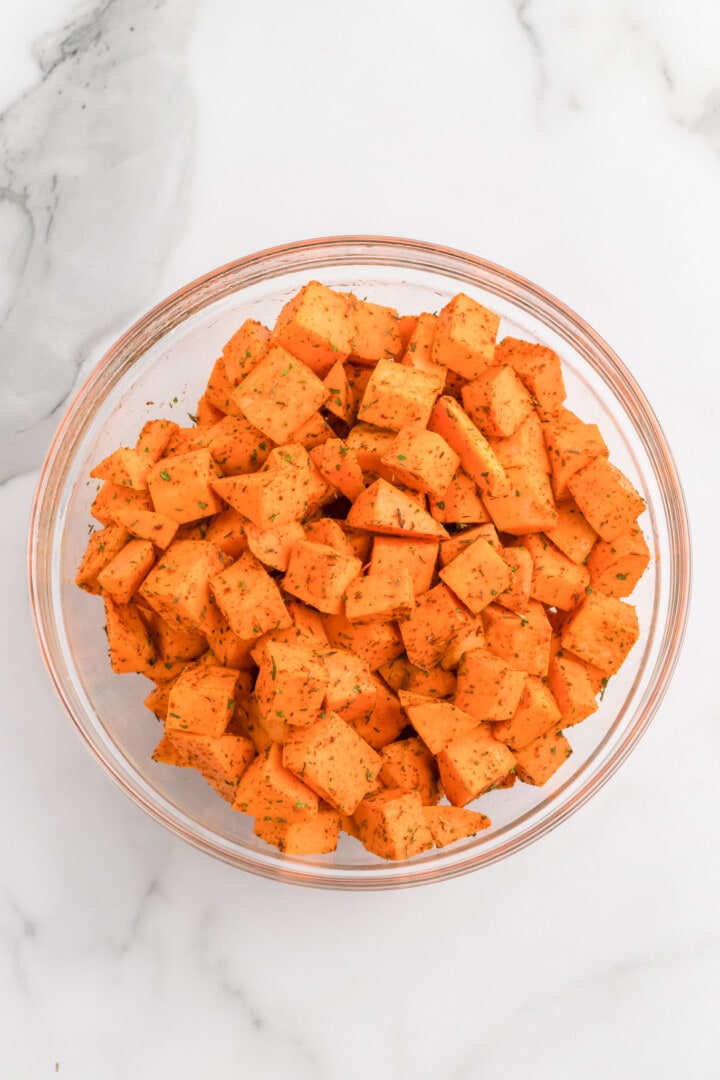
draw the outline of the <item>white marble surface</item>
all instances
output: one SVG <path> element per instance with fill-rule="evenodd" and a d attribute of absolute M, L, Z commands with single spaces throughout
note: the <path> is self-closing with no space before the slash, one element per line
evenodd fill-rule
<path fill-rule="evenodd" d="M 4 766 L 0 797 L 0 1076 L 9 1080 L 192 1077 L 322 1080 L 365 1078 L 536 1080 L 715 1080 L 720 1074 L 720 901 L 717 664 L 718 410 L 717 319 L 720 237 L 720 8 L 713 2 L 533 0 L 249 3 L 245 0 L 25 0 L 0 11 L 0 598 L 0 673 Z M 540 843 L 492 869 L 441 886 L 370 895 L 322 893 L 273 884 L 214 863 L 166 833 L 117 791 L 82 748 L 49 685 L 32 635 L 24 578 L 27 521 L 37 470 L 74 380 L 131 319 L 172 289 L 214 265 L 284 240 L 352 231 L 406 235 L 458 246 L 515 269 L 563 297 L 613 344 L 644 386 L 674 447 L 687 492 L 695 540 L 695 602 L 684 654 L 660 713 L 637 751 L 592 803 Z"/>

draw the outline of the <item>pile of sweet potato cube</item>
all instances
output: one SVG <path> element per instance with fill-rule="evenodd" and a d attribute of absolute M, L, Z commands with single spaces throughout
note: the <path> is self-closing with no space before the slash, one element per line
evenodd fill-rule
<path fill-rule="evenodd" d="M 545 783 L 572 752 L 563 731 L 593 713 L 608 678 L 618 670 L 639 635 L 635 608 L 626 601 L 650 559 L 637 519 L 644 501 L 613 463 L 599 429 L 567 411 L 560 359 L 543 345 L 506 337 L 497 344 L 498 316 L 461 292 L 438 313 L 409 316 L 311 281 L 283 308 L 272 331 L 252 319 L 244 322 L 216 359 L 192 427 L 159 418 L 146 422 L 134 447 L 119 448 L 90 472 L 102 483 L 90 512 L 103 527 L 92 533 L 76 582 L 104 600 L 111 669 L 144 674 L 156 684 L 145 703 L 165 726 L 153 758 L 163 764 L 196 769 L 235 809 L 253 815 L 255 834 L 289 854 L 329 853 L 344 829 L 381 858 L 404 859 L 474 834 L 491 821 L 468 805 L 492 788 Z"/>

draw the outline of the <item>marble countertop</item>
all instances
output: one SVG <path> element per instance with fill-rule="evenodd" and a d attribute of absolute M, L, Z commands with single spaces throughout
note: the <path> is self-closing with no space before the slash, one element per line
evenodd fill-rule
<path fill-rule="evenodd" d="M 717 316 L 720 238 L 720 8 L 710 0 L 655 4 L 647 0 L 529 0 L 252 3 L 223 0 L 25 0 L 0 14 L 0 511 L 0 684 L 3 688 L 3 833 L 0 848 L 0 1075 L 8 1080 L 191 1077 L 312 1080 L 412 1077 L 416 1080 L 669 1080 L 720 1077 L 720 899 L 717 670 L 718 404 Z M 215 265 L 289 239 L 353 232 L 405 235 L 463 248 L 535 279 L 583 315 L 618 351 L 648 394 L 675 452 L 689 504 L 695 547 L 695 598 L 686 644 L 674 681 L 650 730 L 621 770 L 590 804 L 539 843 L 488 870 L 437 886 L 369 895 L 320 892 L 271 883 L 216 863 L 164 831 L 117 790 L 82 748 L 44 673 L 30 621 L 25 580 L 27 521 L 39 466 L 72 387 L 130 321 L 170 291 Z"/>

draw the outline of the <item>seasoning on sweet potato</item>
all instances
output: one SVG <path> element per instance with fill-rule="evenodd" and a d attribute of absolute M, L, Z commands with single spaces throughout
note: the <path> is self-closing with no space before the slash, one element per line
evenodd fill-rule
<path fill-rule="evenodd" d="M 472 616 L 446 584 L 442 582 L 418 597 L 411 615 L 399 625 L 409 661 L 420 667 L 431 667 L 436 664 L 450 643 L 462 632 L 473 626 Z"/>
<path fill-rule="evenodd" d="M 241 777 L 257 754 L 251 741 L 244 737 L 226 733 L 216 737 L 174 729 L 168 731 L 166 735 L 186 766 L 195 768 L 208 780 L 213 782 L 226 800 L 232 803 L 236 795 L 237 787 Z"/>
<path fill-rule="evenodd" d="M 597 709 L 596 693 L 586 667 L 581 661 L 573 659 L 570 655 L 560 652 L 550 660 L 547 677 L 547 684 L 560 710 L 561 716 L 560 726 L 564 728 L 577 724 L 594 713 Z"/>
<path fill-rule="evenodd" d="M 371 671 L 375 670 L 404 651 L 404 645 L 397 626 L 394 622 L 375 619 L 362 623 L 353 623 L 342 613 L 323 616 L 323 624 L 331 645 L 354 653 L 368 666 Z"/>
<path fill-rule="evenodd" d="M 95 530 L 91 534 L 76 575 L 75 581 L 78 586 L 88 592 L 97 594 L 101 591 L 98 582 L 98 575 L 114 558 L 122 549 L 130 538 L 129 533 L 119 525 L 111 524 L 100 530 Z"/>
<path fill-rule="evenodd" d="M 255 818 L 254 834 L 276 847 L 285 855 L 327 854 L 335 850 L 337 846 L 342 818 L 339 812 L 321 802 L 317 815 L 310 820 L 292 822 L 264 816 Z"/>
<path fill-rule="evenodd" d="M 311 820 L 318 815 L 319 803 L 317 794 L 283 764 L 283 749 L 278 743 L 271 743 L 251 763 L 242 775 L 237 790 L 233 808 L 262 820 L 266 818 L 273 820 L 282 819 L 295 822 Z"/>
<path fill-rule="evenodd" d="M 243 552 L 232 566 L 213 577 L 210 585 L 215 601 L 235 634 L 242 639 L 251 639 L 269 630 L 290 626 L 292 622 L 276 582 L 268 573 L 260 562 L 249 552 Z"/>
<path fill-rule="evenodd" d="M 360 656 L 341 648 L 333 648 L 323 653 L 322 658 L 327 668 L 329 679 L 326 691 L 326 708 L 341 715 L 350 710 L 362 711 L 363 707 L 370 707 L 374 701 L 376 693 L 376 684 L 368 665 Z"/>
<path fill-rule="evenodd" d="M 510 365 L 494 365 L 487 368 L 462 388 L 462 400 L 465 411 L 486 437 L 509 437 L 533 411 L 532 400 L 529 393 Z"/>
<path fill-rule="evenodd" d="M 379 667 L 379 673 L 387 684 L 395 691 L 405 690 L 418 693 L 433 699 L 442 700 L 452 697 L 456 687 L 456 678 L 453 672 L 444 670 L 440 667 L 428 668 L 417 666 L 411 663 L 406 656 L 401 655 Z"/>
<path fill-rule="evenodd" d="M 573 609 L 585 595 L 585 591 L 590 581 L 590 574 L 585 566 L 574 562 L 570 559 L 541 534 L 527 534 L 518 541 L 530 554 L 533 562 L 531 596 L 546 605 L 567 611 Z"/>
<path fill-rule="evenodd" d="M 561 731 L 550 729 L 523 748 L 514 751 L 516 759 L 516 775 L 522 782 L 535 786 L 542 786 L 551 778 L 572 753 L 572 748 Z"/>
<path fill-rule="evenodd" d="M 343 718 L 373 749 L 378 751 L 395 740 L 406 727 L 406 718 L 397 697 L 380 678 L 371 674 L 371 680 L 374 686 L 374 694 L 367 707 L 354 707 L 346 709 L 343 713 Z"/>
<path fill-rule="evenodd" d="M 385 535 L 412 536 L 421 539 L 430 539 L 447 536 L 446 530 L 424 510 L 406 493 L 401 491 L 385 480 L 380 478 L 363 491 L 356 499 L 347 517 L 347 522 L 351 527 Z"/>
<path fill-rule="evenodd" d="M 561 713 L 547 685 L 538 676 L 528 675 L 525 682 L 519 704 L 511 719 L 493 724 L 493 735 L 514 751 L 525 747 L 553 727 L 557 727 L 561 720 Z"/>
<path fill-rule="evenodd" d="M 231 506 L 217 514 L 208 522 L 202 522 L 202 538 L 221 550 L 229 561 L 235 558 L 248 547 L 245 527 L 248 519 Z"/>
<path fill-rule="evenodd" d="M 217 738 L 224 733 L 234 710 L 234 696 L 238 675 L 235 669 L 216 666 L 192 665 L 187 667 L 171 688 L 165 729 L 170 738 L 175 730 Z"/>
<path fill-rule="evenodd" d="M 474 717 L 480 722 L 508 720 L 514 715 L 520 700 L 525 682 L 526 675 L 487 650 L 477 650 L 464 655 L 457 672 L 457 685 L 454 697 L 456 707 Z"/>
<path fill-rule="evenodd" d="M 382 358 L 375 367 L 366 388 L 358 410 L 358 420 L 397 432 L 408 425 L 418 423 L 423 426 L 427 425 L 434 404 L 442 389 L 442 379 L 435 374 L 410 368 Z"/>
<path fill-rule="evenodd" d="M 544 436 L 546 424 L 542 422 L 534 410 L 516 429 L 511 435 L 501 438 L 490 436 L 488 441 L 502 467 L 506 469 L 530 467 L 534 471 L 552 473 Z"/>
<path fill-rule="evenodd" d="M 310 648 L 300 644 L 294 645 L 277 642 L 267 641 L 260 660 L 255 692 L 260 713 L 263 718 L 273 715 L 290 724 L 300 726 L 314 722 L 321 710 L 329 680 L 328 672 L 322 660 L 316 657 Z"/>
<path fill-rule="evenodd" d="M 102 524 L 106 526 L 117 523 L 117 514 L 124 509 L 128 509 L 152 511 L 153 507 L 149 492 L 145 490 L 138 490 L 114 484 L 110 481 L 105 481 L 99 490 L 90 508 L 91 515 Z"/>
<path fill-rule="evenodd" d="M 357 578 L 348 586 L 345 613 L 349 621 L 356 623 L 371 622 L 375 620 L 395 620 L 410 615 L 414 606 L 414 595 L 411 575 L 406 567 L 392 572 L 378 572 Z"/>
<path fill-rule="evenodd" d="M 350 342 L 352 356 L 360 364 L 374 366 L 381 360 L 398 357 L 403 349 L 399 326 L 399 317 L 397 311 L 393 308 L 368 302 L 353 297 L 350 304 L 348 315 L 352 325 L 352 334 Z"/>
<path fill-rule="evenodd" d="M 585 563 L 590 552 L 597 539 L 597 534 L 571 498 L 567 497 L 556 505 L 557 519 L 553 527 L 545 530 L 546 537 L 569 558 L 576 563 Z"/>
<path fill-rule="evenodd" d="M 119 604 L 128 604 L 146 577 L 155 562 L 154 546 L 146 540 L 130 539 L 97 576 L 97 581 L 103 593 L 108 595 Z"/>
<path fill-rule="evenodd" d="M 343 609 L 348 586 L 358 576 L 362 564 L 356 557 L 343 554 L 326 545 L 307 540 L 300 540 L 293 545 L 283 585 L 284 590 L 318 610 L 327 613 L 340 613 Z"/>
<path fill-rule="evenodd" d="M 367 849 L 380 857 L 395 861 L 410 858 L 434 846 L 432 834 L 425 821 L 420 793 L 416 791 L 404 791 L 397 789 L 377 792 L 364 798 L 353 814 L 359 838 Z"/>
<path fill-rule="evenodd" d="M 438 498 L 430 498 L 430 511 L 435 520 L 445 523 L 472 524 L 489 522 L 489 516 L 474 481 L 462 468 L 458 468 L 447 487 Z"/>
<path fill-rule="evenodd" d="M 527 610 L 531 593 L 533 570 L 533 561 L 529 551 L 524 547 L 508 545 L 501 549 L 500 554 L 510 569 L 512 577 L 510 586 L 496 598 L 498 604 L 516 613 L 522 613 Z"/>
<path fill-rule="evenodd" d="M 510 488 L 510 493 L 500 496 L 485 496 L 485 506 L 492 520 L 499 531 L 519 536 L 525 533 L 542 531 L 553 528 L 557 522 L 557 512 L 551 489 L 548 475 L 542 470 L 528 466 L 524 468 L 507 468 L 506 475 Z"/>
<path fill-rule="evenodd" d="M 185 662 L 196 659 L 207 650 L 207 643 L 205 637 L 198 632 L 187 628 L 176 622 L 169 622 L 150 609 L 143 617 L 150 632 L 151 637 L 160 661 L 174 663 L 181 661 Z"/>
<path fill-rule="evenodd" d="M 443 382 L 443 387 L 447 374 L 447 369 L 442 367 L 433 361 L 431 357 L 433 341 L 437 322 L 437 316 L 429 313 L 422 313 L 417 319 L 415 327 L 404 351 L 401 362 L 404 365 L 439 375 Z"/>
<path fill-rule="evenodd" d="M 522 382 L 530 393 L 540 418 L 544 420 L 550 419 L 558 413 L 566 396 L 566 393 L 559 356 L 547 347 L 507 336 L 495 349 L 494 360 L 496 364 L 508 364 L 513 367 Z"/>
<path fill-rule="evenodd" d="M 627 477 L 604 457 L 598 457 L 568 479 L 568 487 L 576 503 L 587 520 L 603 540 L 611 542 L 632 526 L 638 517 L 645 509 L 644 501 Z"/>
<path fill-rule="evenodd" d="M 197 402 L 195 420 L 198 428 L 209 428 L 224 419 L 225 413 L 210 402 L 204 393 Z"/>
<path fill-rule="evenodd" d="M 400 702 L 412 725 L 431 753 L 436 755 L 450 742 L 478 726 L 477 718 L 463 711 L 449 701 L 440 700 L 421 694 L 400 690 L 399 694 Z"/>
<path fill-rule="evenodd" d="M 164 550 L 170 545 L 175 537 L 178 529 L 177 523 L 164 515 L 148 510 L 136 509 L 125 507 L 117 510 L 115 514 L 115 521 L 137 539 L 151 542 L 154 547 Z"/>
<path fill-rule="evenodd" d="M 329 711 L 311 725 L 297 729 L 286 742 L 282 751 L 283 765 L 299 778 L 334 808 L 346 814 L 353 814 L 381 768 L 380 756 L 344 721 L 335 713 Z"/>
<path fill-rule="evenodd" d="M 394 441 L 396 433 L 367 423 L 356 423 L 349 432 L 345 441 L 347 446 L 355 451 L 361 470 L 365 473 L 376 475 L 381 475 L 383 471 L 382 459 L 389 447 Z"/>
<path fill-rule="evenodd" d="M 516 669 L 544 677 L 547 672 L 551 649 L 552 629 L 543 604 L 531 598 L 523 612 L 518 613 L 494 604 L 484 610 L 483 615 L 486 642 L 488 649 Z"/>
<path fill-rule="evenodd" d="M 120 487 L 128 487 L 138 490 L 145 490 L 147 486 L 147 476 L 151 463 L 144 454 L 133 448 L 119 448 L 96 465 L 89 473 L 92 478 L 108 481 Z"/>
<path fill-rule="evenodd" d="M 179 424 L 166 419 L 154 419 L 146 422 L 140 432 L 134 449 L 151 465 L 156 463 L 163 454 L 170 440 L 179 429 Z"/>
<path fill-rule="evenodd" d="M 259 529 L 264 530 L 301 520 L 307 512 L 308 502 L 306 491 L 295 469 L 286 468 L 239 475 L 213 480 L 213 489 L 225 501 Z"/>
<path fill-rule="evenodd" d="M 205 390 L 205 396 L 209 402 L 224 413 L 230 412 L 230 398 L 233 391 L 243 378 L 249 373 L 266 351 L 270 338 L 270 332 L 263 324 L 248 318 L 223 347 L 221 355 L 215 362 Z"/>
<path fill-rule="evenodd" d="M 345 361 L 351 351 L 351 340 L 355 327 L 349 313 L 350 304 L 347 295 L 337 293 L 317 281 L 311 281 L 283 307 L 276 322 L 273 333 L 276 340 L 290 353 L 301 360 L 323 378 L 336 361 Z"/>
<path fill-rule="evenodd" d="M 419 792 L 423 805 L 434 805 L 438 800 L 437 769 L 433 755 L 418 737 L 412 737 L 387 744 L 381 751 L 382 762 L 379 777 L 385 788 Z"/>
<path fill-rule="evenodd" d="M 503 552 L 497 531 L 492 523 L 483 523 L 475 527 L 465 529 L 440 543 L 439 559 L 441 567 L 445 567 L 470 546 L 478 537 L 482 537 L 499 553 Z"/>
<path fill-rule="evenodd" d="M 563 650 L 567 650 L 598 668 L 608 675 L 616 673 L 639 637 L 639 628 L 637 614 L 633 606 L 618 599 L 594 591 L 589 594 L 563 627 L 561 639 Z"/>
<path fill-rule="evenodd" d="M 247 524 L 245 531 L 248 549 L 257 559 L 272 570 L 287 571 L 291 551 L 294 544 L 305 537 L 304 529 L 298 522 L 294 521 L 263 530 L 251 523 Z"/>
<path fill-rule="evenodd" d="M 428 425 L 429 429 L 439 434 L 459 456 L 462 467 L 476 484 L 483 496 L 490 494 L 497 496 L 506 495 L 510 490 L 510 482 L 486 438 L 476 427 L 456 400 L 448 396 L 442 396 L 434 407 Z"/>
<path fill-rule="evenodd" d="M 427 591 L 431 586 L 437 561 L 439 540 L 423 540 L 411 538 L 374 535 L 369 571 L 369 575 L 382 574 L 398 575 L 405 568 L 410 574 L 414 595 L 418 596 Z"/>
<path fill-rule="evenodd" d="M 455 473 L 460 459 L 440 435 L 416 424 L 411 424 L 399 430 L 393 442 L 387 449 L 381 460 L 394 484 L 439 497 L 445 492 Z"/>
<path fill-rule="evenodd" d="M 152 500 L 154 510 L 179 524 L 196 521 L 223 510 L 223 503 L 211 486 L 217 476 L 212 458 L 208 449 L 199 449 L 167 459 L 163 457 L 147 474 L 147 484 Z"/>
<path fill-rule="evenodd" d="M 458 667 L 465 653 L 486 647 L 485 641 L 483 617 L 484 613 L 474 616 L 472 622 L 454 638 L 444 651 L 440 659 L 440 666 L 447 670 L 454 669 Z"/>
<path fill-rule="evenodd" d="M 277 443 L 282 443 L 317 411 L 329 395 L 321 380 L 305 363 L 277 344 L 270 348 L 232 393 L 231 402 L 257 429 Z"/>
<path fill-rule="evenodd" d="M 321 445 L 313 449 L 310 453 L 311 460 L 324 480 L 351 501 L 355 500 L 364 488 L 362 472 L 355 451 L 340 439 L 330 438 Z"/>
<path fill-rule="evenodd" d="M 155 660 L 155 651 L 146 626 L 136 604 L 119 605 L 108 595 L 104 596 L 106 628 L 109 653 L 112 670 L 116 673 L 126 673 L 145 672 Z"/>
<path fill-rule="evenodd" d="M 233 416 L 226 416 L 210 428 L 210 438 L 206 447 L 223 476 L 229 476 L 256 471 L 264 464 L 273 445 L 272 441 L 245 419 Z"/>
<path fill-rule="evenodd" d="M 506 745 L 494 738 L 485 724 L 481 724 L 450 742 L 437 754 L 437 762 L 444 791 L 449 801 L 455 806 L 465 806 L 504 778 L 515 766 L 515 758 Z"/>
<path fill-rule="evenodd" d="M 304 446 L 309 451 L 334 436 L 333 430 L 329 425 L 321 413 L 315 412 L 308 419 L 289 435 L 287 441 Z"/>
<path fill-rule="evenodd" d="M 612 541 L 598 540 L 590 552 L 586 565 L 590 575 L 590 582 L 593 588 L 605 595 L 620 598 L 626 597 L 631 594 L 650 562 L 650 553 L 646 542 L 640 529 L 635 526 L 631 526 Z"/>
<path fill-rule="evenodd" d="M 493 362 L 499 320 L 498 316 L 463 293 L 459 293 L 448 302 L 439 314 L 435 330 L 431 355 L 432 361 L 470 380 L 475 378 Z"/>
<path fill-rule="evenodd" d="M 344 364 L 338 361 L 333 366 L 323 380 L 329 394 L 325 407 L 328 412 L 342 420 L 349 425 L 353 423 L 356 417 L 359 401 L 354 382 Z"/>
<path fill-rule="evenodd" d="M 150 607 L 169 622 L 180 622 L 192 629 L 202 629 L 203 620 L 211 601 L 209 582 L 227 566 L 227 559 L 219 548 L 207 541 L 175 540 L 165 552 L 140 587 L 140 594 Z"/>
<path fill-rule="evenodd" d="M 461 839 L 474 836 L 478 832 L 491 826 L 491 819 L 482 813 L 457 806 L 423 806 L 423 814 L 433 837 L 436 847 L 442 848 Z"/>
<path fill-rule="evenodd" d="M 440 577 L 463 602 L 470 611 L 477 615 L 500 594 L 511 585 L 512 577 L 511 571 L 504 559 L 483 537 L 479 537 L 440 571 Z"/>

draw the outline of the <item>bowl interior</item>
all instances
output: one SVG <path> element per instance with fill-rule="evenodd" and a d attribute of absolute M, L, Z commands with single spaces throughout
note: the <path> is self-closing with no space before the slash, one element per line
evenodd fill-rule
<path fill-rule="evenodd" d="M 436 248 L 419 254 L 417 246 L 355 246 L 340 241 L 313 249 L 276 253 L 232 265 L 187 288 L 144 318 L 117 343 L 81 389 L 51 449 L 38 490 L 31 542 L 33 597 L 42 647 L 53 678 L 80 733 L 117 782 L 158 819 L 196 845 L 255 871 L 300 882 L 350 887 L 407 884 L 453 874 L 496 859 L 540 835 L 588 798 L 623 759 L 649 721 L 671 671 L 682 632 L 687 596 L 687 539 L 681 492 L 660 430 L 637 387 L 607 347 L 573 315 L 527 283 L 499 269 L 446 252 L 440 265 Z M 494 820 L 492 828 L 473 839 L 398 865 L 383 863 L 344 835 L 336 854 L 288 859 L 253 836 L 251 819 L 232 811 L 198 774 L 154 763 L 150 758 L 162 729 L 142 702 L 152 685 L 140 676 L 115 676 L 108 665 L 102 601 L 78 590 L 73 580 L 93 522 L 88 510 L 99 485 L 87 475 L 94 464 L 122 444 L 132 446 L 143 423 L 153 417 L 169 417 L 187 426 L 220 348 L 247 316 L 272 325 L 283 303 L 311 277 L 407 313 L 438 310 L 460 288 L 502 316 L 499 338 L 510 334 L 547 344 L 563 357 L 569 408 L 600 426 L 614 461 L 634 482 L 649 507 L 640 520 L 654 560 L 631 599 L 637 607 L 642 637 L 619 674 L 610 680 L 598 712 L 568 733 L 575 753 L 544 789 L 521 784 L 483 796 L 477 805 Z"/>

